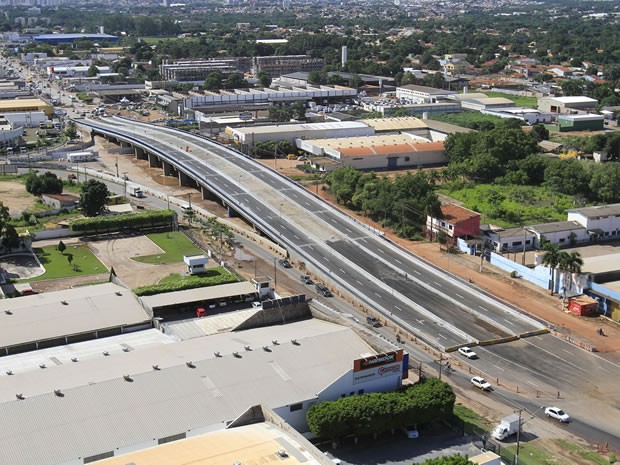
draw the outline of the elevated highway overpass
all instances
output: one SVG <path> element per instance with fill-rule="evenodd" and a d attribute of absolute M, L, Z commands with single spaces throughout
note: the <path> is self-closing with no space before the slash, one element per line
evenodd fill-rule
<path fill-rule="evenodd" d="M 197 187 L 205 198 L 217 198 L 235 214 L 240 215 L 289 251 L 291 258 L 304 262 L 306 268 L 374 310 L 439 348 L 471 342 L 505 338 L 541 329 L 542 325 L 437 268 L 400 249 L 380 235 L 331 206 L 296 183 L 237 151 L 210 140 L 180 131 L 119 118 L 76 120 L 78 124 L 90 129 L 92 133 L 134 148 L 137 158 L 148 159 L 151 167 L 161 167 L 165 175 L 178 177 L 180 185 Z"/>

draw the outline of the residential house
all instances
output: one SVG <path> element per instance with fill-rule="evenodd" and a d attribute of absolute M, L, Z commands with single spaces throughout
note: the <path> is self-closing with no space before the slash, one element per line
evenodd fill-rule
<path fill-rule="evenodd" d="M 585 227 L 591 239 L 610 239 L 620 237 L 620 203 L 603 206 L 594 206 L 568 210 L 568 220 L 577 222 Z"/>
<path fill-rule="evenodd" d="M 521 227 L 508 228 L 508 229 L 488 227 L 483 227 L 482 229 L 492 245 L 491 248 L 494 252 L 500 253 L 515 252 L 533 249 L 536 238 L 536 234 L 527 228 Z"/>
<path fill-rule="evenodd" d="M 426 227 L 428 234 L 435 235 L 440 232 L 444 233 L 452 239 L 461 238 L 466 238 L 469 236 L 476 236 L 480 234 L 480 221 L 481 217 L 479 213 L 454 204 L 445 204 L 441 206 L 442 218 L 435 218 L 427 215 Z"/>
<path fill-rule="evenodd" d="M 65 194 L 42 194 L 41 199 L 44 204 L 52 207 L 56 209 L 60 209 L 64 208 L 69 210 L 77 208 L 79 200 L 79 197 L 73 195 Z"/>

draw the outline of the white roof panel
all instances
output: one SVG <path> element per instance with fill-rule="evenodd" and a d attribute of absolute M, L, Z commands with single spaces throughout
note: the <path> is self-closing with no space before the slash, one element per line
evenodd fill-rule
<path fill-rule="evenodd" d="M 0 300 L 0 347 L 7 347 L 33 341 L 37 341 L 113 327 L 137 324 L 151 319 L 138 301 L 128 289 L 112 283 L 97 284 L 60 291 Z"/>

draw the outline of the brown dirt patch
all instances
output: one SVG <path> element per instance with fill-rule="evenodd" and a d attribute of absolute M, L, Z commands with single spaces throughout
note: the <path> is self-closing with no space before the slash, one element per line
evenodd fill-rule
<path fill-rule="evenodd" d="M 162 250 L 144 235 L 134 237 L 125 237 L 102 241 L 90 242 L 89 247 L 108 268 L 113 267 L 118 277 L 130 288 L 157 283 L 161 279 L 173 273 L 179 273 L 185 270 L 185 265 L 181 263 L 165 264 L 147 264 L 134 261 L 132 257 L 158 254 Z"/>
<path fill-rule="evenodd" d="M 35 205 L 36 199 L 26 191 L 24 184 L 14 181 L 0 181 L 0 198 L 4 206 L 8 207 L 10 212 L 13 214 L 21 212 L 31 208 Z"/>

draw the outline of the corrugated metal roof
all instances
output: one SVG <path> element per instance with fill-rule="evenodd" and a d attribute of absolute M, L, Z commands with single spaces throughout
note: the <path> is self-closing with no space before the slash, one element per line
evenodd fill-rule
<path fill-rule="evenodd" d="M 412 117 L 402 117 L 398 118 L 388 118 L 368 119 L 360 120 L 370 126 L 374 127 L 376 131 L 380 132 L 387 131 L 401 131 L 415 129 L 422 129 L 427 127 L 424 121 L 418 118 Z"/>
<path fill-rule="evenodd" d="M 308 320 L 300 322 L 234 333 L 220 334 L 157 347 L 154 353 L 147 349 L 128 352 L 109 357 L 40 370 L 45 375 L 33 389 L 50 389 L 46 394 L 31 395 L 24 391 L 25 400 L 4 400 L 0 405 L 0 443 L 0 463 L 15 465 L 53 465 L 75 459 L 134 445 L 144 446 L 146 442 L 187 431 L 218 429 L 253 405 L 263 404 L 273 408 L 312 399 L 335 380 L 352 370 L 354 358 L 374 351 L 350 329 L 318 320 Z M 161 363 L 155 356 L 169 349 L 168 359 L 176 358 L 176 365 L 155 370 L 144 365 Z M 191 349 L 194 369 L 186 365 L 187 349 Z M 98 377 L 89 382 L 82 372 L 110 380 L 101 381 Z M 24 375 L 17 374 L 3 379 L 12 381 Z M 131 375 L 132 381 L 125 381 L 120 373 Z M 62 397 L 55 395 L 52 389 L 61 389 Z M 222 357 L 214 357 L 214 350 L 220 350 Z M 263 350 L 262 345 L 270 345 L 270 352 Z M 241 358 L 233 357 L 232 351 L 238 351 Z M 271 343 L 274 339 L 280 340 L 279 346 Z M 252 351 L 245 350 L 244 345 L 251 345 Z M 297 339 L 298 345 L 292 344 L 291 339 Z M 135 363 L 143 364 L 140 370 Z M 69 387 L 77 382 L 79 387 Z"/>
<path fill-rule="evenodd" d="M 580 229 L 585 230 L 585 229 L 582 225 L 575 221 L 562 221 L 558 222 L 553 222 L 542 224 L 534 225 L 527 228 L 530 230 L 536 232 L 540 234 L 546 234 L 565 231 L 572 231 Z"/>
<path fill-rule="evenodd" d="M 197 288 L 142 297 L 141 300 L 151 309 L 181 304 L 187 304 L 200 301 L 217 299 L 246 294 L 252 294 L 256 293 L 256 289 L 252 283 L 246 281 L 242 282 L 232 283 L 227 284 Z"/>
<path fill-rule="evenodd" d="M 303 123 L 299 124 L 286 124 L 263 126 L 253 126 L 238 128 L 234 128 L 233 131 L 239 133 L 247 135 L 256 134 L 263 134 L 280 133 L 304 131 L 330 130 L 349 129 L 364 128 L 369 126 L 359 121 L 346 121 L 344 122 Z"/>
<path fill-rule="evenodd" d="M 0 347 L 6 347 L 33 341 L 37 341 L 112 327 L 135 324 L 150 320 L 150 317 L 130 291 L 111 282 L 97 285 L 81 287 L 60 291 L 0 300 Z"/>
<path fill-rule="evenodd" d="M 285 432 L 272 423 L 260 423 L 211 432 L 206 434 L 181 440 L 99 461 L 97 465 L 127 465 L 132 463 L 136 465 L 158 464 L 173 465 L 231 465 L 235 463 L 248 464 L 266 464 L 284 461 L 274 453 L 283 448 L 287 451 L 288 457 L 284 460 L 286 465 L 318 465 L 330 460 L 326 459 L 319 461 L 316 457 L 322 454 L 319 450 L 309 444 L 302 444 L 293 436 Z"/>
<path fill-rule="evenodd" d="M 573 209 L 567 210 L 571 213 L 577 213 L 589 218 L 593 218 L 609 216 L 615 216 L 620 215 L 620 203 L 601 206 L 596 206 Z"/>

